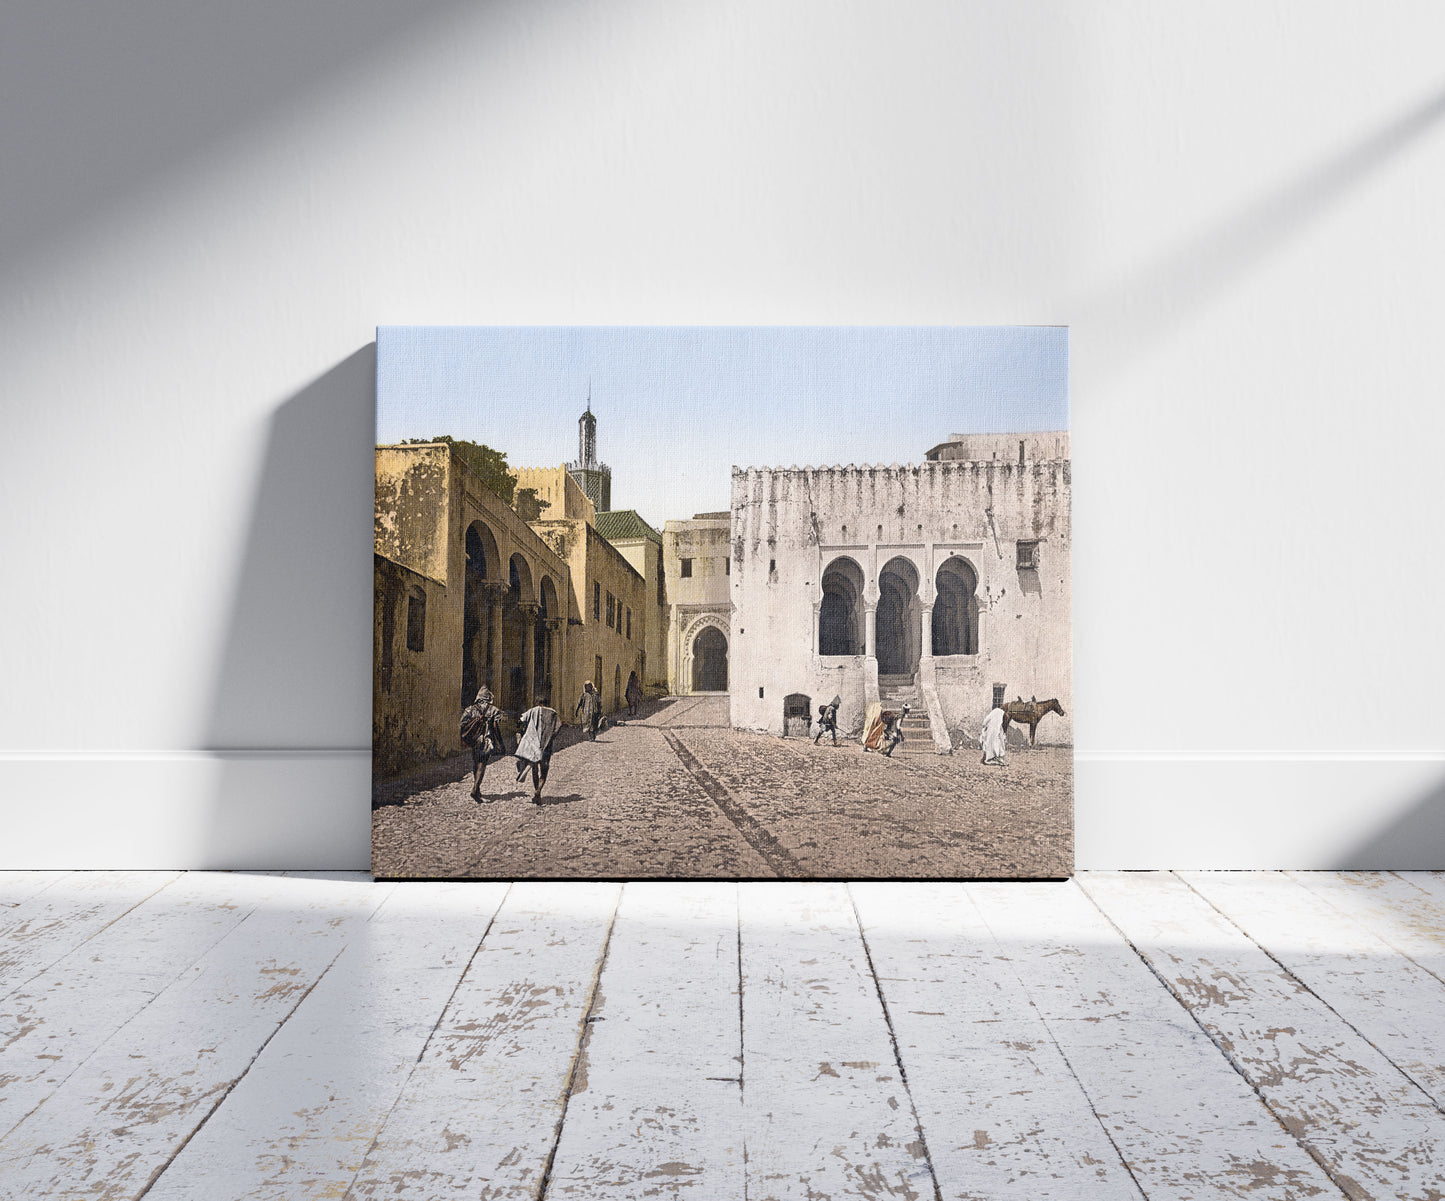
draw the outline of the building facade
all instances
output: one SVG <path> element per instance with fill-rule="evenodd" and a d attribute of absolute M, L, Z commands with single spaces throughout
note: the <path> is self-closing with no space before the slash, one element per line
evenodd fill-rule
<path fill-rule="evenodd" d="M 728 692 L 731 684 L 732 604 L 729 585 L 731 578 L 731 512 L 700 513 L 690 519 L 665 522 L 661 547 L 668 611 L 666 646 L 668 691 L 675 695 Z"/>
<path fill-rule="evenodd" d="M 633 567 L 643 577 L 645 598 L 637 613 L 643 624 L 643 673 L 638 678 L 651 696 L 668 691 L 666 644 L 668 617 L 663 559 L 662 535 L 633 510 L 611 510 L 597 514 L 595 523 L 598 531 Z"/>
<path fill-rule="evenodd" d="M 996 700 L 1059 698 L 1064 712 L 1039 725 L 1039 742 L 1072 744 L 1071 491 L 1067 433 L 955 436 L 915 465 L 740 469 L 733 471 L 731 526 L 731 710 L 733 726 L 782 734 L 797 716 L 841 695 L 840 726 L 858 728 L 867 707 L 895 688 L 913 688 L 927 712 L 934 741 L 940 751 L 971 740 Z"/>
<path fill-rule="evenodd" d="M 645 657 L 650 593 L 644 575 L 598 531 L 596 511 L 568 467 L 522 468 L 515 472 L 518 488 L 531 488 L 550 505 L 529 527 L 569 568 L 567 655 L 560 674 L 563 685 L 554 706 L 565 717 L 571 714 L 586 680 L 591 680 L 602 695 L 604 711 L 613 712 L 625 705 L 624 694 L 629 677 L 636 671 L 640 682 L 645 679 Z"/>
<path fill-rule="evenodd" d="M 467 467 L 449 444 L 434 444 L 376 447 L 373 753 L 376 770 L 384 776 L 425 761 L 460 752 L 458 715 L 483 684 L 492 689 L 499 706 L 516 713 L 556 695 L 566 679 L 568 629 L 566 600 L 573 592 L 570 565 Z"/>

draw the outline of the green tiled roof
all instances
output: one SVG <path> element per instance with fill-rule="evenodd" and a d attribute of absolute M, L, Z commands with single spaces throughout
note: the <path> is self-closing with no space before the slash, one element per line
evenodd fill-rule
<path fill-rule="evenodd" d="M 611 510 L 596 513 L 595 526 L 599 534 L 610 542 L 623 541 L 641 538 L 647 538 L 661 545 L 660 533 L 654 529 L 634 510 Z"/>

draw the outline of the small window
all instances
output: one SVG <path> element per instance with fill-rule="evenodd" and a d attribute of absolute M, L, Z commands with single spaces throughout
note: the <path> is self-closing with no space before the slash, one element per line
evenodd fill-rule
<path fill-rule="evenodd" d="M 426 597 L 424 591 L 418 586 L 413 586 L 408 594 L 406 640 L 408 650 L 415 652 L 423 652 L 425 644 L 425 623 Z"/>
<path fill-rule="evenodd" d="M 1038 551 L 1039 543 L 1035 541 L 1020 541 L 1016 543 L 1017 557 L 1017 570 L 1038 570 Z"/>
<path fill-rule="evenodd" d="M 691 578 L 693 573 L 693 558 L 684 558 L 680 560 L 680 578 Z"/>
<path fill-rule="evenodd" d="M 632 611 L 630 607 L 626 608 L 626 638 L 631 641 L 632 635 Z"/>
<path fill-rule="evenodd" d="M 724 559 L 725 565 L 725 575 L 730 575 L 730 565 L 731 559 L 729 557 Z"/>
<path fill-rule="evenodd" d="M 609 591 L 607 594 L 607 604 L 606 623 L 609 628 L 615 628 L 616 622 L 616 601 L 614 596 Z"/>
<path fill-rule="evenodd" d="M 601 586 L 599 582 L 594 582 L 593 605 L 593 620 L 599 620 L 601 615 Z"/>
<path fill-rule="evenodd" d="M 769 574 L 771 575 L 776 573 L 776 559 L 770 559 L 769 564 Z"/>

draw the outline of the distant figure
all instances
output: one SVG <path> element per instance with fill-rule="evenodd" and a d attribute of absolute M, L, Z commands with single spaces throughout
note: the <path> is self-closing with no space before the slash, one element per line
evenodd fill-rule
<path fill-rule="evenodd" d="M 867 734 L 864 747 L 865 752 L 875 750 L 890 758 L 895 747 L 903 741 L 902 723 L 912 707 L 905 704 L 901 711 L 881 710 Z"/>
<path fill-rule="evenodd" d="M 1003 708 L 996 705 L 987 716 L 979 737 L 979 744 L 983 754 L 981 761 L 985 765 L 1005 766 L 1007 716 Z"/>
<path fill-rule="evenodd" d="M 515 755 L 518 765 L 517 782 L 522 783 L 530 767 L 532 777 L 535 804 L 540 802 L 543 786 L 548 776 L 553 741 L 561 722 L 560 716 L 551 708 L 539 705 L 527 710 L 519 720 L 519 744 Z"/>
<path fill-rule="evenodd" d="M 635 718 L 638 714 L 640 707 L 644 699 L 643 691 L 635 671 L 630 674 L 625 694 L 630 716 Z"/>
<path fill-rule="evenodd" d="M 589 680 L 584 683 L 584 690 L 574 712 L 574 718 L 578 719 L 579 725 L 586 731 L 588 739 L 595 741 L 602 711 L 600 695 Z"/>
<path fill-rule="evenodd" d="M 825 705 L 820 709 L 818 721 L 818 731 L 813 742 L 817 745 L 825 732 L 831 733 L 833 745 L 837 746 L 837 717 L 839 708 L 841 704 L 841 696 L 835 696 L 832 701 Z"/>
<path fill-rule="evenodd" d="M 460 740 L 472 751 L 474 785 L 470 795 L 473 800 L 481 802 L 480 784 L 484 776 L 486 766 L 492 757 L 506 753 L 500 725 L 500 711 L 493 704 L 493 694 L 483 687 L 477 694 L 473 704 L 463 711 L 460 721 Z"/>

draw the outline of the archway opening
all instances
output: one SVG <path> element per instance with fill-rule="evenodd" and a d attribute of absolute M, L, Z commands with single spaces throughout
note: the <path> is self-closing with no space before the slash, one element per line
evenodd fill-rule
<path fill-rule="evenodd" d="M 489 566 L 495 571 L 500 565 L 494 536 L 484 523 L 477 521 L 469 525 L 465 534 L 461 684 L 463 705 L 470 704 L 487 676 L 489 657 L 493 652 L 488 644 L 489 600 L 486 586 Z"/>
<path fill-rule="evenodd" d="M 692 647 L 692 692 L 727 692 L 728 686 L 727 638 L 716 626 L 707 626 L 697 634 Z"/>
<path fill-rule="evenodd" d="M 534 632 L 534 686 L 537 703 L 551 706 L 556 695 L 553 658 L 553 635 L 550 626 L 551 620 L 558 615 L 558 602 L 556 588 L 549 576 L 543 576 L 539 592 L 539 610 Z"/>
<path fill-rule="evenodd" d="M 784 699 L 784 737 L 800 736 L 806 738 L 810 735 L 812 722 L 811 711 L 811 697 L 806 694 L 795 693 L 787 695 Z"/>
<path fill-rule="evenodd" d="M 864 630 L 862 597 L 864 586 L 862 569 L 851 558 L 841 557 L 829 563 L 822 576 L 822 598 L 819 610 L 818 653 L 822 655 L 858 655 L 864 653 Z"/>
<path fill-rule="evenodd" d="M 879 600 L 876 612 L 876 647 L 879 675 L 912 675 L 917 671 L 921 650 L 921 606 L 918 596 L 919 577 L 916 569 L 907 558 L 898 557 L 891 560 L 884 566 L 879 578 Z"/>
<path fill-rule="evenodd" d="M 936 575 L 936 593 L 932 618 L 932 646 L 934 655 L 972 655 L 978 653 L 978 618 L 977 575 L 971 564 L 960 556 L 948 558 L 940 567 Z"/>

